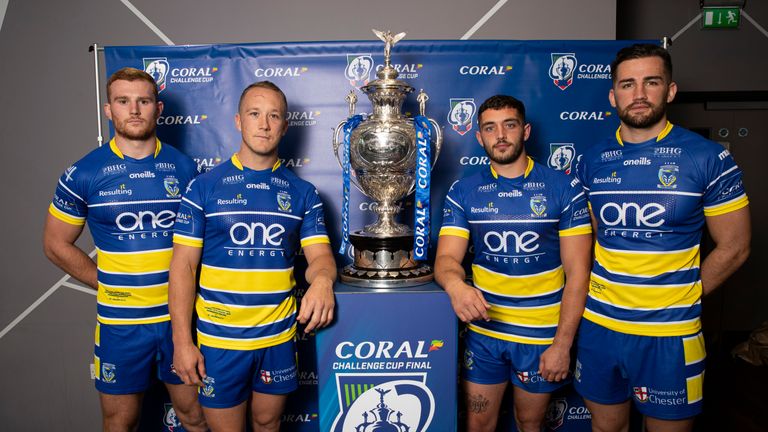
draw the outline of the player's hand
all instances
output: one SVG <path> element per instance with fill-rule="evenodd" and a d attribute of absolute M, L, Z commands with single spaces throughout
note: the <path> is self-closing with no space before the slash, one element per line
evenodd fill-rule
<path fill-rule="evenodd" d="M 334 313 L 335 301 L 333 291 L 333 281 L 326 277 L 318 276 L 309 287 L 302 298 L 300 308 L 300 312 L 297 318 L 298 322 L 302 324 L 306 324 L 304 332 L 308 333 L 317 328 L 321 328 L 328 325 L 332 322 Z"/>
<path fill-rule="evenodd" d="M 553 344 L 543 352 L 540 358 L 539 369 L 540 376 L 547 381 L 552 382 L 559 382 L 567 378 L 569 373 L 570 359 L 570 349 L 562 345 Z"/>
<path fill-rule="evenodd" d="M 173 364 L 175 372 L 182 380 L 185 384 L 203 386 L 202 379 L 206 377 L 204 358 L 199 349 L 192 344 L 188 345 L 174 346 Z"/>
<path fill-rule="evenodd" d="M 488 312 L 491 306 L 487 302 L 479 289 L 468 285 L 462 282 L 460 285 L 458 284 L 446 291 L 449 295 L 453 309 L 458 317 L 463 322 L 468 323 L 472 321 L 482 319 L 486 321 L 490 320 Z"/>

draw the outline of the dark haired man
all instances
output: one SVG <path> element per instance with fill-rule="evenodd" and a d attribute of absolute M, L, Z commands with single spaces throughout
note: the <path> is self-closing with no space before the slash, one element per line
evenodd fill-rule
<path fill-rule="evenodd" d="M 584 305 L 589 270 L 591 231 L 585 197 L 579 182 L 534 161 L 527 156 L 524 145 L 530 134 L 531 126 L 525 121 L 525 106 L 512 96 L 497 95 L 486 100 L 479 108 L 477 140 L 491 159 L 490 167 L 454 183 L 446 197 L 435 266 L 435 279 L 450 296 L 453 308 L 460 319 L 468 324 L 463 369 L 464 388 L 468 414 L 467 431 L 494 431 L 502 399 L 508 381 L 514 385 L 514 411 L 519 431 L 540 431 L 551 392 L 567 382 L 570 360 L 569 352 Z M 471 239 L 475 253 L 472 268 L 474 286 L 467 285 L 462 262 Z"/>
<path fill-rule="evenodd" d="M 114 127 L 115 135 L 109 144 L 94 150 L 66 170 L 59 181 L 44 229 L 44 250 L 49 259 L 73 277 L 97 290 L 97 316 L 94 363 L 105 431 L 132 431 L 138 426 L 142 396 L 156 374 L 166 384 L 178 418 L 188 431 L 205 431 L 206 427 L 194 387 L 184 385 L 173 371 L 171 333 L 168 309 L 168 272 L 172 248 L 172 228 L 183 190 L 197 172 L 193 161 L 169 145 L 163 144 L 155 137 L 156 123 L 164 104 L 157 100 L 156 84 L 150 75 L 137 69 L 125 68 L 113 73 L 107 84 L 108 101 L 103 108 Z M 87 221 L 97 250 L 98 266 L 75 243 Z"/>
<path fill-rule="evenodd" d="M 295 342 L 296 322 L 306 323 L 305 332 L 327 325 L 333 318 L 334 301 L 332 288 L 336 275 L 335 263 L 326 231 L 321 200 L 315 188 L 282 166 L 278 158 L 278 146 L 287 129 L 285 95 L 274 84 L 264 81 L 248 86 L 242 93 L 234 123 L 242 136 L 240 148 L 229 161 L 196 178 L 185 192 L 176 222 L 170 276 L 169 302 L 175 348 L 174 363 L 183 382 L 200 386 L 199 398 L 209 425 L 214 432 L 245 430 L 246 412 L 250 407 L 253 432 L 278 431 L 287 394 L 298 386 Z M 301 247 L 308 263 L 306 278 L 310 285 L 305 293 L 298 316 L 294 288 L 293 262 Z M 197 348 L 190 333 L 193 305 L 197 312 Z M 198 264 L 202 264 L 197 289 L 196 278 Z"/>
<path fill-rule="evenodd" d="M 612 65 L 613 83 L 608 100 L 616 109 L 621 122 L 615 136 L 587 149 L 577 166 L 577 174 L 588 195 L 596 237 L 595 258 L 585 311 L 579 334 L 575 385 L 592 411 L 593 431 L 627 431 L 631 398 L 644 417 L 648 431 L 691 431 L 694 416 L 701 412 L 705 352 L 700 322 L 701 298 L 719 286 L 745 261 L 749 253 L 750 225 L 748 202 L 742 184 L 742 174 L 727 149 L 667 121 L 666 105 L 674 99 L 678 87 L 672 80 L 672 64 L 668 51 L 654 45 L 638 44 L 620 50 Z M 702 231 L 705 223 L 716 245 L 702 262 L 699 251 Z"/>

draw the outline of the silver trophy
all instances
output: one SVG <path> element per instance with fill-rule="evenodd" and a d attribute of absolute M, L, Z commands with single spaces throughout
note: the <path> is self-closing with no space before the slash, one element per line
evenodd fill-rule
<path fill-rule="evenodd" d="M 415 89 L 405 82 L 397 79 L 399 74 L 390 63 L 391 48 L 406 35 L 372 30 L 385 44 L 385 65 L 377 74 L 378 78 L 361 88 L 371 101 L 373 113 L 351 132 L 349 157 L 351 168 L 354 173 L 350 181 L 364 194 L 377 202 L 372 207 L 377 216 L 376 222 L 350 234 L 350 241 L 354 248 L 354 262 L 342 270 L 341 281 L 352 285 L 379 288 L 417 285 L 433 280 L 430 266 L 415 261 L 413 255 L 413 231 L 408 225 L 396 222 L 394 217 L 400 208 L 397 203 L 415 190 L 416 166 L 416 132 L 413 119 L 402 114 L 401 109 L 406 97 Z M 428 119 L 433 129 L 433 156 L 433 165 L 439 155 L 442 143 L 442 130 L 435 120 Z M 339 164 L 343 168 L 339 149 L 344 149 L 340 137 L 345 122 L 341 122 L 334 131 L 333 148 Z M 354 115 L 357 98 L 353 89 L 347 97 L 350 117 Z M 422 90 L 418 96 L 420 115 L 425 116 L 425 107 L 428 96 Z"/>

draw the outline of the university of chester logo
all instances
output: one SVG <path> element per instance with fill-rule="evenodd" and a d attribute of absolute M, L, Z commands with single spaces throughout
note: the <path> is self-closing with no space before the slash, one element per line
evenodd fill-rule
<path fill-rule="evenodd" d="M 573 76 L 577 66 L 577 59 L 574 53 L 551 53 L 552 62 L 549 71 L 549 76 L 553 81 L 554 85 L 562 90 L 564 90 L 570 86 L 573 82 Z"/>
<path fill-rule="evenodd" d="M 570 176 L 572 163 L 575 157 L 575 148 L 573 143 L 550 143 L 550 155 L 548 159 L 548 166 L 559 171 L 563 171 Z"/>
<path fill-rule="evenodd" d="M 347 66 L 345 70 L 345 76 L 349 81 L 352 86 L 357 87 L 368 84 L 370 80 L 370 75 L 373 68 L 373 60 L 371 54 L 347 54 Z"/>
<path fill-rule="evenodd" d="M 453 130 L 463 136 L 472 129 L 472 121 L 477 109 L 473 98 L 450 98 L 450 110 L 448 116 L 448 120 L 452 126 Z"/>
<path fill-rule="evenodd" d="M 671 165 L 663 165 L 659 168 L 658 175 L 659 183 L 656 187 L 663 189 L 674 189 L 678 187 L 675 183 L 678 177 L 679 171 L 679 166 L 669 164 Z"/>
<path fill-rule="evenodd" d="M 260 372 L 260 377 L 262 382 L 266 384 L 271 384 L 273 381 L 270 371 L 262 370 Z"/>
<path fill-rule="evenodd" d="M 635 397 L 639 402 L 644 403 L 648 401 L 648 391 L 647 387 L 633 387 L 633 392 Z"/>
<path fill-rule="evenodd" d="M 530 382 L 531 378 L 530 373 L 527 371 L 517 371 L 516 373 L 517 377 L 521 382 L 525 384 Z"/>
<path fill-rule="evenodd" d="M 158 93 L 159 93 L 165 90 L 167 85 L 166 81 L 170 68 L 169 63 L 166 57 L 159 58 L 143 58 L 144 70 L 147 73 L 156 81 Z"/>

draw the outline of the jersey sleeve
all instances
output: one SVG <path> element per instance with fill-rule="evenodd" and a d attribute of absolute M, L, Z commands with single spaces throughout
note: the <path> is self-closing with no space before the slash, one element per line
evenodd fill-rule
<path fill-rule="evenodd" d="M 79 171 L 77 165 L 72 165 L 63 173 L 58 182 L 51 205 L 49 207 L 49 214 L 66 223 L 77 226 L 81 226 L 85 224 L 87 213 L 87 182 L 88 176 Z"/>
<path fill-rule="evenodd" d="M 300 243 L 302 248 L 310 245 L 323 243 L 330 244 L 330 240 L 327 233 L 322 201 L 316 188 L 312 187 L 307 194 L 306 199 L 305 214 L 301 225 L 300 238 Z"/>
<path fill-rule="evenodd" d="M 443 209 L 443 218 L 439 236 L 449 235 L 469 239 L 470 237 L 469 224 L 467 220 L 464 205 L 464 200 L 457 180 L 451 187 L 445 199 Z"/>
<path fill-rule="evenodd" d="M 565 204 L 561 213 L 558 230 L 560 237 L 590 234 L 592 231 L 590 215 L 587 203 L 586 194 L 578 178 L 572 178 L 564 190 L 563 199 Z"/>
<path fill-rule="evenodd" d="M 749 202 L 743 186 L 742 177 L 742 172 L 727 149 L 723 149 L 716 157 L 710 157 L 706 166 L 705 178 L 706 184 L 703 198 L 705 216 L 715 216 L 725 214 L 747 206 Z"/>
<path fill-rule="evenodd" d="M 177 212 L 176 220 L 174 226 L 173 243 L 194 247 L 202 248 L 204 239 L 206 218 L 205 218 L 203 193 L 201 183 L 193 179 L 188 185 L 183 196 Z"/>

